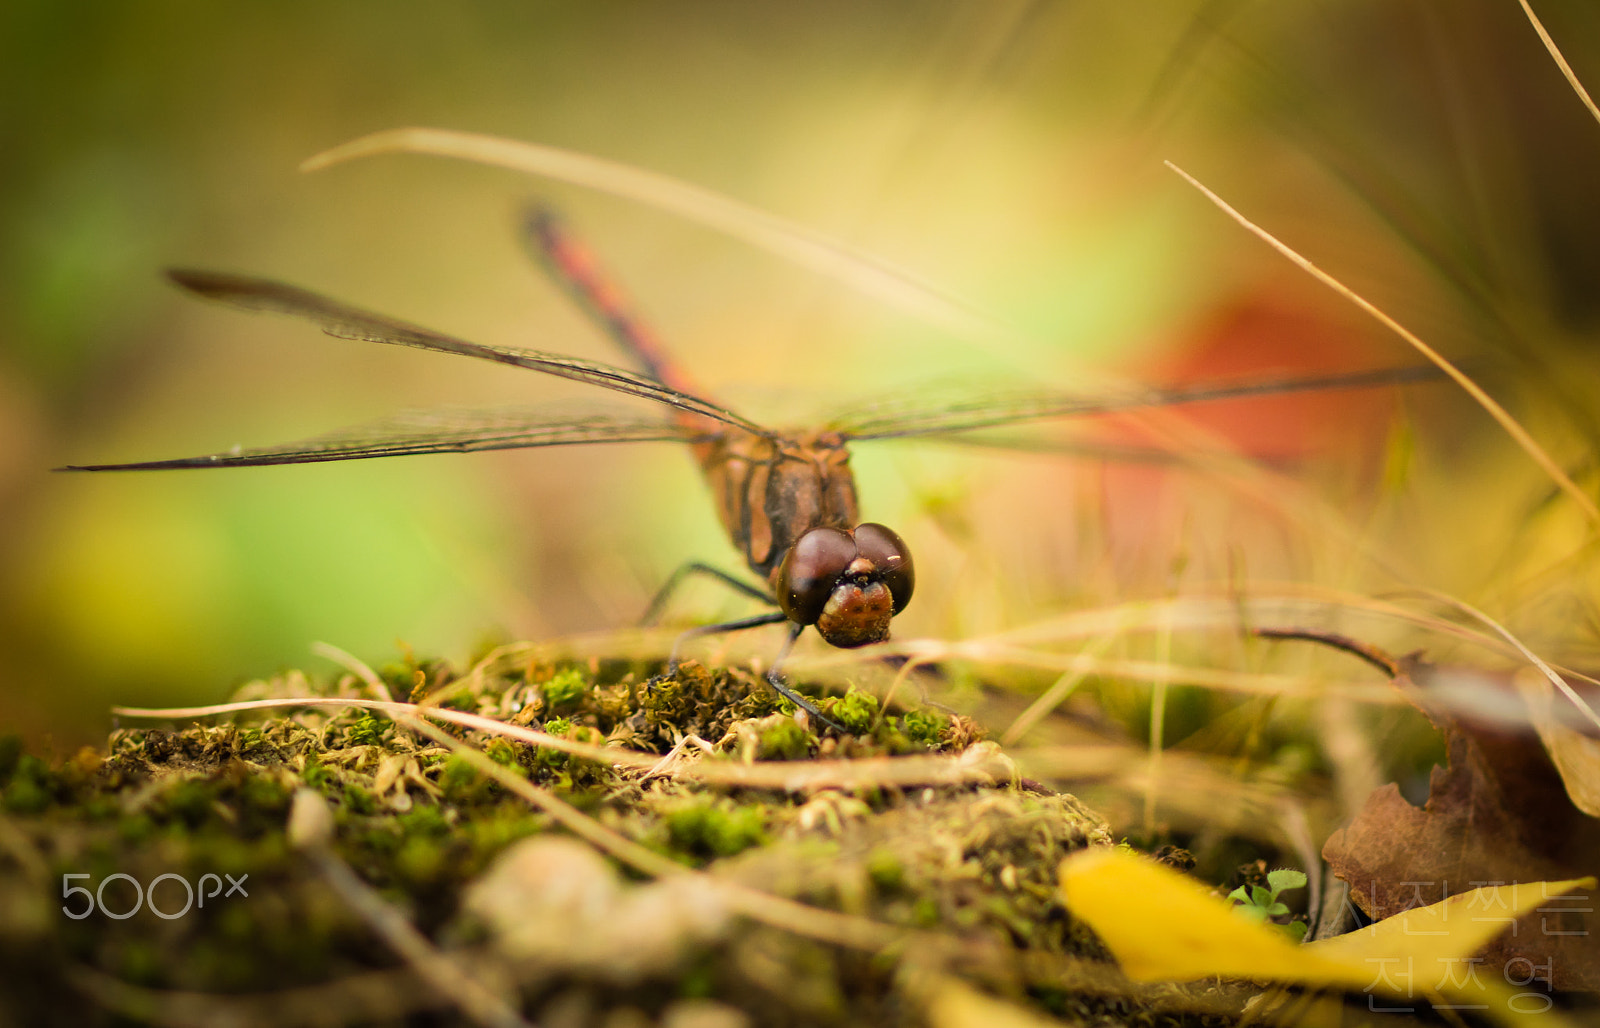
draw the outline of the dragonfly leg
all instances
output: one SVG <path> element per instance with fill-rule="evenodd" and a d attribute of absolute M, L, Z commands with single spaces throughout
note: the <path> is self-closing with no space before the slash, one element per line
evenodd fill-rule
<path fill-rule="evenodd" d="M 782 665 L 787 658 L 795 642 L 806 626 L 794 623 L 772 666 L 766 674 L 766 681 L 777 693 L 808 713 L 813 718 L 843 735 L 852 734 L 840 724 L 824 715 L 815 705 L 787 685 L 781 672 Z"/>
<path fill-rule="evenodd" d="M 651 688 L 675 674 L 679 661 L 679 653 L 683 644 L 691 638 L 785 622 L 789 619 L 781 612 L 775 611 L 738 620 L 689 629 L 678 637 L 670 653 L 666 670 L 646 682 L 646 688 Z M 822 713 L 815 704 L 789 687 L 780 671 L 782 665 L 805 626 L 792 623 L 789 633 L 771 668 L 765 676 L 769 685 L 781 696 L 807 712 L 809 716 L 843 734 L 849 734 L 842 726 Z"/>
<path fill-rule="evenodd" d="M 750 584 L 727 572 L 700 562 L 690 562 L 678 567 L 657 592 L 640 620 L 640 624 L 647 625 L 655 623 L 672 596 L 683 582 L 692 574 L 700 574 L 719 580 L 736 591 L 760 601 L 769 606 L 774 602 L 772 596 L 764 590 Z M 787 619 L 781 615 L 772 621 L 762 621 L 757 624 L 766 624 Z M 719 630 L 713 625 L 709 631 Z"/>
<path fill-rule="evenodd" d="M 679 662 L 679 653 L 683 644 L 693 638 L 773 624 L 788 621 L 787 617 L 780 610 L 746 618 L 688 629 L 677 637 L 670 652 L 665 673 L 652 680 L 652 684 L 658 680 L 670 677 L 675 673 Z"/>

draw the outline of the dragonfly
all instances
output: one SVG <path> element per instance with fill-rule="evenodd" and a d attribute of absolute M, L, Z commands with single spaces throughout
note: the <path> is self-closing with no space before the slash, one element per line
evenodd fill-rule
<path fill-rule="evenodd" d="M 659 404 L 670 416 L 528 410 L 413 414 L 284 445 L 232 450 L 189 458 L 69 466 L 60 470 L 94 472 L 265 466 L 410 455 L 605 443 L 670 441 L 688 445 L 713 495 L 716 509 L 728 536 L 762 587 L 698 561 L 683 566 L 667 580 L 645 616 L 650 621 L 687 574 L 707 574 L 776 609 L 761 614 L 691 629 L 674 645 L 666 670 L 673 673 L 682 641 L 695 636 L 787 623 L 787 637 L 764 678 L 774 691 L 823 724 L 846 731 L 787 683 L 782 668 L 799 636 L 810 626 L 833 647 L 853 648 L 888 640 L 892 619 L 908 607 L 916 584 L 913 558 L 903 538 L 883 524 L 861 521 L 848 446 L 861 441 L 948 436 L 1028 422 L 1287 393 L 1374 387 L 1438 377 L 1432 365 L 1381 368 L 1338 374 L 1270 377 L 1090 396 L 1052 391 L 979 395 L 954 401 L 870 405 L 816 428 L 790 432 L 767 427 L 709 399 L 632 309 L 590 251 L 552 208 L 531 208 L 522 231 L 528 248 L 556 284 L 640 367 L 638 371 L 556 353 L 474 342 L 368 311 L 299 287 L 268 279 L 204 271 L 168 269 L 171 282 L 197 296 L 247 311 L 285 314 L 309 321 L 331 336 L 472 357 L 543 373 Z"/>

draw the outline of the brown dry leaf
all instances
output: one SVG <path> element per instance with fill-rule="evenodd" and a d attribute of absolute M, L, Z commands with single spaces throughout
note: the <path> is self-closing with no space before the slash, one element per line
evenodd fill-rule
<path fill-rule="evenodd" d="M 1525 730 L 1458 719 L 1426 704 L 1426 690 L 1439 672 L 1412 661 L 1396 680 L 1446 738 L 1449 767 L 1432 769 L 1428 802 L 1420 809 L 1409 804 L 1392 783 L 1375 790 L 1353 822 L 1330 837 L 1322 854 L 1336 874 L 1349 883 L 1352 898 L 1366 914 L 1378 920 L 1479 887 L 1575 878 L 1600 872 L 1600 822 L 1576 808 L 1537 736 Z M 1600 923 L 1594 914 L 1592 893 L 1550 898 L 1519 919 L 1482 953 L 1484 970 L 1510 980 L 1547 979 L 1558 990 L 1600 990 L 1600 948 L 1590 934 Z M 1481 916 L 1511 922 L 1504 912 L 1485 910 Z M 1425 688 L 1412 686 L 1413 674 Z"/>

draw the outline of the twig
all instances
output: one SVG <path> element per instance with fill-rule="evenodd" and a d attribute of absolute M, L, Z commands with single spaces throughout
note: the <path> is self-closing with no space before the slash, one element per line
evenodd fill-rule
<path fill-rule="evenodd" d="M 1254 628 L 1251 633 L 1261 638 L 1285 640 L 1301 640 L 1315 642 L 1343 651 L 1359 658 L 1376 668 L 1392 680 L 1402 674 L 1399 662 L 1380 648 L 1340 634 L 1308 629 L 1292 628 Z"/>

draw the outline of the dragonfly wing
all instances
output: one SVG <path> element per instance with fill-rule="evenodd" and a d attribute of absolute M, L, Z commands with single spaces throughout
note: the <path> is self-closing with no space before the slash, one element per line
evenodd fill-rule
<path fill-rule="evenodd" d="M 913 399 L 875 403 L 831 420 L 829 427 L 852 440 L 899 438 L 959 433 L 1031 421 L 1121 412 L 1138 409 L 1307 392 L 1362 388 L 1442 379 L 1442 372 L 1430 364 L 1336 374 L 1260 377 L 1244 381 L 1200 384 L 1169 389 L 1138 389 L 1094 396 L 1021 389 L 950 401 Z"/>
<path fill-rule="evenodd" d="M 763 436 L 773 435 L 770 431 L 725 408 L 668 387 L 652 379 L 618 367 L 548 352 L 472 342 L 352 307 L 311 291 L 270 280 L 172 268 L 167 274 L 178 285 L 201 296 L 245 310 L 284 313 L 311 320 L 325 332 L 336 337 L 408 346 L 439 352 L 459 354 L 538 371 L 658 402 Z"/>
<path fill-rule="evenodd" d="M 386 420 L 279 446 L 246 449 L 242 448 L 197 457 L 156 461 L 67 467 L 59 470 L 95 471 L 230 467 L 309 463 L 431 453 L 463 452 L 609 442 L 694 441 L 698 434 L 691 428 L 662 420 L 597 413 L 576 415 L 543 409 L 507 408 L 490 410 L 406 412 Z"/>

